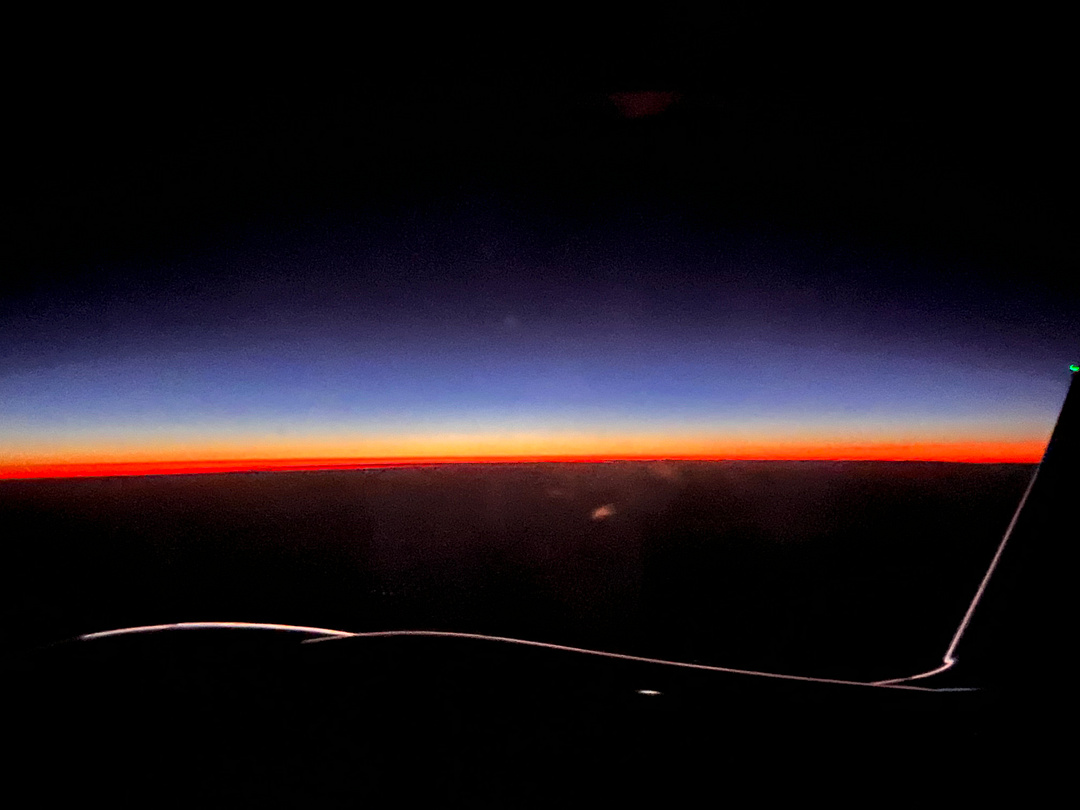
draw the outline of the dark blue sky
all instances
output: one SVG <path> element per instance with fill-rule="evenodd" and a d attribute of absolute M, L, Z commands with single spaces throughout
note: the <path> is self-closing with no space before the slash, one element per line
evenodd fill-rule
<path fill-rule="evenodd" d="M 611 92 L 644 89 L 584 74 L 478 81 L 475 73 L 423 82 L 400 76 L 384 84 L 274 82 L 272 72 L 237 95 L 235 74 L 209 80 L 159 66 L 154 95 L 140 94 L 140 78 L 118 74 L 96 94 L 88 77 L 67 77 L 44 99 L 29 93 L 16 108 L 24 160 L 14 186 L 20 209 L 9 222 L 9 277 L 0 306 L 5 341 L 0 351 L 0 446 L 11 460 L 158 447 L 266 447 L 267 436 L 310 437 L 319 450 L 373 436 L 414 448 L 422 436 L 689 435 L 722 440 L 738 433 L 851 441 L 1042 440 L 1050 431 L 1078 345 L 1077 285 L 1069 279 L 1064 214 L 1051 202 L 1046 153 L 1050 92 L 1022 93 L 986 75 L 977 83 L 890 76 L 868 95 L 860 86 L 756 81 L 741 85 L 668 75 L 667 101 L 637 118 Z M 74 132 L 63 125 L 73 114 L 95 126 Z"/>

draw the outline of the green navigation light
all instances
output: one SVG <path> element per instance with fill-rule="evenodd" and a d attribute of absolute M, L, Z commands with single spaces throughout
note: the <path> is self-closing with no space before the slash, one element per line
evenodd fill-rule
<path fill-rule="evenodd" d="M 1080 371 L 1080 365 L 1075 364 L 1071 364 L 1073 365 L 1070 365 L 1070 371 L 1075 372 L 1076 372 Z"/>

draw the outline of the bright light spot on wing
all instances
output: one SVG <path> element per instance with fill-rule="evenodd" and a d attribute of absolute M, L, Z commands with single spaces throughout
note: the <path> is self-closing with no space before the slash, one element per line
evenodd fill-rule
<path fill-rule="evenodd" d="M 615 509 L 614 504 L 607 504 L 596 508 L 592 511 L 591 516 L 592 520 L 596 521 L 605 519 L 615 513 Z"/>

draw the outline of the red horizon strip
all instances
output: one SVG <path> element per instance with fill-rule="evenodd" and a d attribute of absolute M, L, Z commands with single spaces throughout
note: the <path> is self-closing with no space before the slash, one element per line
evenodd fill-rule
<path fill-rule="evenodd" d="M 909 455 L 898 453 L 832 455 L 812 454 L 783 456 L 741 455 L 595 455 L 407 457 L 386 458 L 324 459 L 276 459 L 197 461 L 117 462 L 0 465 L 0 479 L 11 480 L 22 479 L 166 475 L 241 472 L 273 472 L 370 469 L 457 464 L 572 463 L 598 463 L 628 461 L 905 461 L 979 463 L 1037 463 L 1041 456 L 1041 448 L 1037 455 L 1031 452 L 965 454 Z"/>

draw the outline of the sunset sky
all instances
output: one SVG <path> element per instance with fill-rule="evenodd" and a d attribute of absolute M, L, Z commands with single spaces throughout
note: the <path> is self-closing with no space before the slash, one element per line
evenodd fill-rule
<path fill-rule="evenodd" d="M 787 90 L 770 104 L 738 94 L 600 92 L 589 86 L 533 94 L 397 84 L 373 94 L 326 92 L 314 99 L 288 86 L 227 103 L 228 88 L 201 94 L 174 77 L 174 95 L 135 110 L 126 84 L 89 107 L 79 86 L 66 86 L 60 107 L 109 122 L 99 133 L 65 142 L 48 116 L 24 131 L 33 170 L 15 186 L 25 205 L 10 225 L 12 278 L 0 302 L 0 477 L 294 467 L 455 459 L 824 458 L 1038 461 L 1078 358 L 1077 288 L 1060 280 L 1057 222 L 1036 197 L 1016 198 L 1019 170 L 1011 163 L 985 164 L 1002 134 L 985 135 L 986 109 L 977 96 L 943 116 L 942 95 L 899 107 L 918 93 L 898 84 L 875 101 L 845 93 L 809 96 Z"/>

